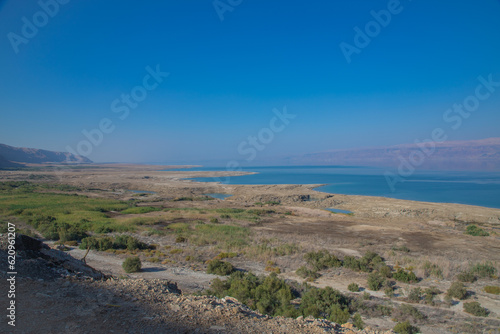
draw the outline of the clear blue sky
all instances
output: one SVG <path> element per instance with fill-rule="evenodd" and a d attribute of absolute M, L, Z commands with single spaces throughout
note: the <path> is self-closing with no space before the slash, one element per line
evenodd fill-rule
<path fill-rule="evenodd" d="M 474 93 L 480 75 L 500 81 L 500 1 L 496 0 L 400 0 L 399 13 L 391 14 L 391 21 L 347 62 L 339 46 L 343 42 L 354 45 L 355 26 L 362 28 L 374 19 L 370 12 L 386 9 L 391 1 L 366 0 L 334 1 L 279 1 L 245 0 L 219 16 L 211 0 L 127 1 L 71 1 L 62 5 L 52 17 L 39 13 L 42 9 L 36 1 L 0 1 L 0 144 L 64 151 L 86 139 L 82 131 L 98 128 L 100 120 L 107 118 L 113 122 L 114 131 L 103 135 L 102 142 L 93 146 L 89 158 L 95 161 L 192 163 L 210 160 L 243 160 L 249 156 L 238 153 L 238 145 L 268 126 L 274 115 L 272 110 L 287 107 L 288 113 L 298 115 L 259 152 L 252 164 L 274 157 L 342 148 L 400 144 L 428 138 L 435 127 L 444 127 L 451 140 L 466 140 L 500 136 L 500 87 L 454 131 L 443 119 L 445 110 Z M 168 76 L 122 120 L 111 108 L 112 102 L 142 83 L 148 67 L 155 68 L 157 64 Z M 41 26 L 34 36 L 23 37 L 23 16 L 31 25 L 36 19 Z M 25 39 L 17 44 L 17 54 L 10 33 Z M 226 4 L 239 1 L 220 0 Z"/>

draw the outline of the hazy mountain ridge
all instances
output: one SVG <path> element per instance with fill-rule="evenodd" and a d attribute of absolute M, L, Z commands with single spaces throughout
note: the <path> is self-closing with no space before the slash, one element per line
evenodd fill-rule
<path fill-rule="evenodd" d="M 16 147 L 0 144 L 0 167 L 21 167 L 21 163 L 73 163 L 71 164 L 80 163 L 93 163 L 90 159 L 82 156 L 76 155 L 66 152 L 57 152 L 40 149 Z"/>
<path fill-rule="evenodd" d="M 306 154 L 288 158 L 288 162 L 294 164 L 344 165 L 363 165 L 372 166 L 395 167 L 402 163 L 402 161 L 409 161 L 410 156 L 418 158 L 424 156 L 423 162 L 418 166 L 423 168 L 436 169 L 471 169 L 500 170 L 500 138 L 487 138 L 489 139 L 465 141 L 453 141 L 438 143 L 429 143 L 422 147 L 417 144 L 405 144 L 393 146 L 335 150 Z"/>

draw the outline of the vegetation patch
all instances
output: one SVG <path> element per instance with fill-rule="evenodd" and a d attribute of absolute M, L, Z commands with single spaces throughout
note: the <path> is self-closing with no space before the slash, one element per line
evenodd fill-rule
<path fill-rule="evenodd" d="M 406 271 L 402 269 L 398 269 L 394 274 L 393 272 L 393 278 L 397 280 L 398 281 L 406 283 L 413 283 L 418 282 L 418 278 L 417 277 L 413 272 L 414 271 Z"/>
<path fill-rule="evenodd" d="M 231 274 L 234 270 L 234 268 L 232 264 L 228 262 L 223 261 L 216 259 L 214 259 L 208 263 L 207 269 L 207 273 L 209 274 L 213 274 L 217 275 L 224 276 Z"/>
<path fill-rule="evenodd" d="M 487 317 L 489 313 L 489 311 L 485 308 L 481 306 L 479 302 L 469 302 L 463 304 L 464 310 L 466 312 L 473 315 L 481 317 Z"/>
<path fill-rule="evenodd" d="M 305 253 L 304 258 L 310 267 L 311 266 L 313 270 L 317 271 L 328 268 L 334 267 L 338 267 L 342 266 L 342 262 L 334 255 L 325 250 L 320 251 Z"/>
<path fill-rule="evenodd" d="M 470 267 L 470 272 L 475 275 L 482 278 L 491 278 L 497 273 L 497 269 L 493 266 L 492 262 L 486 261 L 484 262 L 478 263 Z"/>
<path fill-rule="evenodd" d="M 492 294 L 499 295 L 500 293 L 500 287 L 498 286 L 485 286 L 484 289 L 485 292 Z"/>
<path fill-rule="evenodd" d="M 489 236 L 489 233 L 483 229 L 478 227 L 475 225 L 468 225 L 465 232 L 464 233 L 469 235 L 476 236 Z"/>
<path fill-rule="evenodd" d="M 101 251 L 105 251 L 111 249 L 118 250 L 122 249 L 133 250 L 142 250 L 149 249 L 148 245 L 142 242 L 131 236 L 125 235 L 120 235 L 115 238 L 109 237 L 88 237 L 83 239 L 79 247 L 81 249 L 88 249 Z"/>
<path fill-rule="evenodd" d="M 420 329 L 418 327 L 411 325 L 412 324 L 408 321 L 404 321 L 397 324 L 396 325 L 393 330 L 394 330 L 395 333 L 402 334 L 413 334 L 420 333 Z"/>
<path fill-rule="evenodd" d="M 374 252 L 368 251 L 363 257 L 358 259 L 352 256 L 345 256 L 343 262 L 343 266 L 350 269 L 357 271 L 370 272 L 374 270 L 381 264 L 383 264 L 383 260 L 381 256 Z"/>
<path fill-rule="evenodd" d="M 149 206 L 144 206 L 142 207 L 131 207 L 121 211 L 121 213 L 126 214 L 143 214 L 156 211 L 160 211 L 163 209 Z"/>
<path fill-rule="evenodd" d="M 467 291 L 464 286 L 463 283 L 459 282 L 454 282 L 447 291 L 447 297 L 450 298 L 455 298 L 460 300 L 465 299 L 467 295 Z"/>
<path fill-rule="evenodd" d="M 126 258 L 122 264 L 122 266 L 125 272 L 128 273 L 139 272 L 141 269 L 141 265 L 142 267 L 141 261 L 139 257 L 128 257 L 130 258 Z"/>

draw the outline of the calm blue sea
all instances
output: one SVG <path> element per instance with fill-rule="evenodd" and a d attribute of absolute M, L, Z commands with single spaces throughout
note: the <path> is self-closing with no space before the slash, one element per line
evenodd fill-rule
<path fill-rule="evenodd" d="M 213 178 L 196 178 L 197 181 L 210 182 L 221 182 L 227 184 L 327 184 L 316 189 L 328 193 L 379 196 L 420 201 L 468 204 L 496 208 L 500 208 L 500 173 L 474 172 L 457 172 L 419 171 L 407 178 L 405 182 L 396 184 L 393 192 L 389 186 L 384 175 L 386 169 L 365 167 L 325 166 L 289 166 L 285 167 L 250 167 L 242 168 L 242 171 L 257 172 L 258 174 L 233 177 Z M 213 171 L 224 171 L 225 168 L 200 167 L 188 170 Z"/>

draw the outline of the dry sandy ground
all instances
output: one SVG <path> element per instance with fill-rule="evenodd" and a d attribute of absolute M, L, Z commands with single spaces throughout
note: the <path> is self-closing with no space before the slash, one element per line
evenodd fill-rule
<path fill-rule="evenodd" d="M 158 171 L 169 167 L 126 165 L 99 165 L 81 169 L 63 169 L 56 173 L 49 171 L 0 171 L 0 181 L 28 179 L 29 175 L 37 175 L 42 182 L 47 181 L 69 184 L 93 190 L 86 195 L 108 197 L 125 200 L 135 197 L 129 190 L 151 191 L 156 192 L 142 197 L 145 205 L 151 205 L 215 208 L 233 207 L 244 208 L 254 207 L 256 202 L 278 201 L 282 204 L 274 208 L 282 212 L 292 212 L 290 215 L 264 219 L 262 223 L 250 226 L 257 236 L 274 237 L 300 246 L 303 251 L 326 249 L 340 256 L 347 255 L 362 256 L 368 249 L 384 255 L 390 265 L 405 261 L 404 254 L 389 255 L 393 245 L 406 245 L 411 251 L 411 257 L 422 261 L 426 259 L 438 264 L 443 271 L 444 279 L 427 278 L 415 286 L 428 287 L 433 285 L 445 292 L 458 269 L 467 267 L 470 262 L 491 261 L 500 269 L 500 210 L 466 205 L 416 202 L 385 198 L 321 193 L 313 189 L 319 185 L 229 185 L 194 182 L 184 178 L 203 177 L 222 177 L 244 174 L 226 172 Z M 205 288 L 214 277 L 181 262 L 174 266 L 158 264 L 144 263 L 145 270 L 141 273 L 131 274 L 131 278 L 166 279 L 177 282 L 182 291 L 193 291 Z M 323 287 L 330 286 L 346 292 L 348 283 L 355 282 L 366 287 L 366 275 L 349 271 L 329 270 L 313 284 Z M 477 300 L 492 312 L 489 319 L 500 319 L 500 297 L 482 292 L 484 285 L 499 285 L 499 281 L 481 280 L 467 287 L 475 293 L 471 300 Z M 124 274 L 121 268 L 122 258 L 108 253 L 91 252 L 86 261 L 93 267 L 117 277 Z M 294 271 L 305 262 L 298 256 L 277 258 L 276 263 L 282 270 L 281 277 L 299 280 Z M 224 193 L 234 195 L 225 201 L 218 200 L 198 202 L 172 202 L 173 199 L 185 196 L 199 196 L 207 193 Z M 450 308 L 439 310 L 443 316 L 470 321 L 483 321 L 463 313 L 461 302 Z M 263 273 L 266 264 L 239 258 L 230 260 L 239 268 Z M 488 230 L 492 236 L 486 237 L 472 237 L 462 233 L 467 223 L 474 223 Z M 448 324 L 421 326 L 425 333 L 453 333 L 447 329 L 454 320 L 444 320 Z M 367 321 L 370 325 L 388 328 L 394 325 L 389 318 Z M 164 237 L 148 237 L 148 242 L 163 245 L 169 244 L 171 240 Z M 333 214 L 323 209 L 331 207 L 352 211 L 354 215 Z M 83 251 L 75 249 L 69 252 L 77 258 L 83 257 Z M 383 297 L 383 292 L 367 291 L 375 297 Z M 408 285 L 398 284 L 401 292 L 408 289 Z M 157 211 L 146 215 L 162 215 Z"/>

